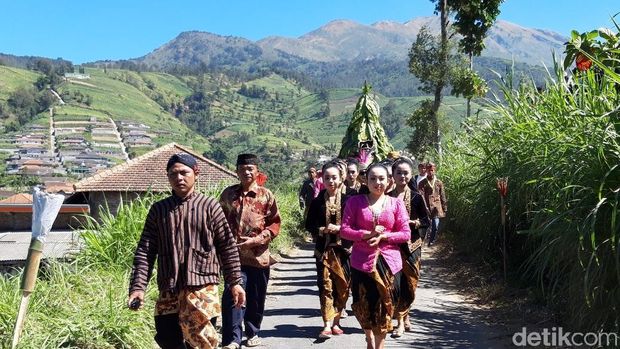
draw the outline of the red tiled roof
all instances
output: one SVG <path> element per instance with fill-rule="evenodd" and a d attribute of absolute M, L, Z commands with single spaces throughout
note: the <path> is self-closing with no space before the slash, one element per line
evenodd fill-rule
<path fill-rule="evenodd" d="M 207 186 L 224 182 L 236 181 L 237 177 L 235 173 L 189 149 L 174 143 L 170 143 L 131 160 L 95 174 L 76 183 L 74 187 L 76 192 L 123 191 L 131 191 L 144 192 L 148 191 L 159 192 L 170 192 L 170 187 L 165 170 L 168 159 L 175 153 L 184 152 L 191 154 L 197 159 L 200 172 L 198 186 Z"/>
<path fill-rule="evenodd" d="M 61 192 L 61 191 L 65 193 L 66 194 L 73 193 L 74 191 L 74 187 L 73 183 L 65 182 L 55 182 L 49 181 L 44 183 L 47 192 L 54 193 Z"/>
<path fill-rule="evenodd" d="M 32 204 L 33 202 L 32 194 L 23 193 L 19 193 L 2 200 L 0 200 L 1 205 L 2 204 Z"/>

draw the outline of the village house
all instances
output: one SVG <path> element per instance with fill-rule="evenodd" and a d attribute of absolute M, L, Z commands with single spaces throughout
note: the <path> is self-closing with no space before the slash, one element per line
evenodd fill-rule
<path fill-rule="evenodd" d="M 42 159 L 24 159 L 14 160 L 7 162 L 6 166 L 7 170 L 18 170 L 25 166 L 33 166 L 50 167 L 54 167 L 58 165 L 54 160 L 46 159 Z"/>
<path fill-rule="evenodd" d="M 137 130 L 133 129 L 131 130 L 123 130 L 121 133 L 123 137 L 134 136 L 147 136 L 147 131 L 143 130 Z"/>
<path fill-rule="evenodd" d="M 89 74 L 75 73 L 65 73 L 64 76 L 65 78 L 70 79 L 76 79 L 81 80 L 90 79 L 90 75 Z"/>
<path fill-rule="evenodd" d="M 19 174 L 30 176 L 48 176 L 52 175 L 56 173 L 61 173 L 64 171 L 59 171 L 57 172 L 55 168 L 51 167 L 36 165 L 27 165 L 19 168 L 18 173 Z"/>
<path fill-rule="evenodd" d="M 83 137 L 82 139 L 60 139 L 56 142 L 58 146 L 59 147 L 78 146 L 84 149 L 87 145 L 86 141 Z"/>
<path fill-rule="evenodd" d="M 19 149 L 17 153 L 20 157 L 21 158 L 38 158 L 49 154 L 49 152 L 47 148 L 34 147 L 24 147 Z"/>
<path fill-rule="evenodd" d="M 21 134 L 15 136 L 11 142 L 11 143 L 19 145 L 41 145 L 46 144 L 48 140 L 48 136 L 46 135 L 30 134 L 25 135 Z"/>
<path fill-rule="evenodd" d="M 93 142 L 92 145 L 92 147 L 111 148 L 121 148 L 121 144 L 117 142 L 113 143 L 102 142 L 102 143 Z"/>
<path fill-rule="evenodd" d="M 121 151 L 119 148 L 99 148 L 101 149 L 97 149 L 93 150 L 94 153 L 100 155 L 108 157 L 111 157 L 123 159 L 125 156 Z"/>
<path fill-rule="evenodd" d="M 75 184 L 75 193 L 67 201 L 71 203 L 88 203 L 92 214 L 95 218 L 99 218 L 102 208 L 108 207 L 110 211 L 116 213 L 121 202 L 127 202 L 149 193 L 167 193 L 171 191 L 166 173 L 166 165 L 169 157 L 176 153 L 183 152 L 189 153 L 196 157 L 201 171 L 197 182 L 198 189 L 206 189 L 215 186 L 229 184 L 236 181 L 236 174 L 223 166 L 202 156 L 189 148 L 174 143 L 170 143 L 124 163 L 100 172 L 90 177 L 83 179 Z"/>
<path fill-rule="evenodd" d="M 138 144 L 150 144 L 152 143 L 152 139 L 150 137 L 138 136 L 129 136 L 131 137 L 124 138 L 124 142 L 129 145 L 133 144 L 131 143 Z"/>
<path fill-rule="evenodd" d="M 120 121 L 120 125 L 122 129 L 150 129 L 150 126 L 141 123 L 139 124 L 132 121 Z"/>

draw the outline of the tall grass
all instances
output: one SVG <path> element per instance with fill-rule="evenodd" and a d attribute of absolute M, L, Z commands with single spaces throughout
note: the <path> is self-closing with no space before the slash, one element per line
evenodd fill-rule
<path fill-rule="evenodd" d="M 25 327 L 19 348 L 153 348 L 153 308 L 157 295 L 157 287 L 153 281 L 149 286 L 144 309 L 137 313 L 127 310 L 126 303 L 129 275 L 134 251 L 150 205 L 163 196 L 147 195 L 138 199 L 120 206 L 118 215 L 103 213 L 100 223 L 90 220 L 86 226 L 83 234 L 84 248 L 74 261 L 68 263 L 50 262 L 42 269 L 30 303 Z M 301 234 L 298 228 L 301 217 L 298 208 L 296 191 L 291 188 L 274 189 L 283 220 L 282 231 L 273 243 L 273 251 L 278 252 L 291 247 Z M 0 348 L 9 347 L 14 323 L 21 296 L 19 289 L 19 276 L 0 276 Z M 206 194 L 217 198 L 222 188 L 215 188 Z"/>
<path fill-rule="evenodd" d="M 299 203 L 297 195 L 298 188 L 292 185 L 283 185 L 273 191 L 276 198 L 282 220 L 281 231 L 278 237 L 269 245 L 272 252 L 281 253 L 304 241 L 305 229 L 303 226 L 303 217 L 302 212 L 299 208 Z"/>
<path fill-rule="evenodd" d="M 509 258 L 513 275 L 525 282 L 538 286 L 548 300 L 562 310 L 567 323 L 580 329 L 597 330 L 618 330 L 620 306 L 620 225 L 618 221 L 620 184 L 620 100 L 617 76 L 597 75 L 591 71 L 580 74 L 571 81 L 567 81 L 562 70 L 556 66 L 542 92 L 533 83 L 513 86 L 509 79 L 501 85 L 502 99 L 498 98 L 488 106 L 493 116 L 482 123 L 466 125 L 467 132 L 454 139 L 447 145 L 442 163 L 442 175 L 451 193 L 450 214 L 453 220 L 451 228 L 458 236 L 456 240 L 466 248 L 494 259 L 499 257 L 500 210 L 498 192 L 494 189 L 497 177 L 509 177 L 508 213 L 509 219 Z"/>

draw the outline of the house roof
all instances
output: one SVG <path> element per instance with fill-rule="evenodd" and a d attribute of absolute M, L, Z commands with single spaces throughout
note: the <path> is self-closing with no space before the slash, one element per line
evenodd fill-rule
<path fill-rule="evenodd" d="M 44 184 L 46 188 L 46 191 L 55 193 L 59 192 L 63 192 L 66 194 L 72 193 L 74 192 L 74 188 L 73 183 L 67 182 L 60 182 L 46 181 Z"/>
<path fill-rule="evenodd" d="M 32 204 L 33 202 L 32 194 L 22 193 L 18 193 L 0 201 L 0 204 Z"/>
<path fill-rule="evenodd" d="M 217 163 L 202 156 L 189 148 L 174 143 L 170 143 L 129 161 L 97 173 L 76 183 L 74 187 L 76 192 L 107 192 L 111 191 L 166 192 L 170 191 L 170 187 L 166 173 L 166 165 L 169 158 L 175 153 L 184 152 L 191 154 L 197 159 L 200 172 L 198 182 L 201 186 L 215 184 L 224 181 L 232 181 L 237 179 L 236 174 Z"/>

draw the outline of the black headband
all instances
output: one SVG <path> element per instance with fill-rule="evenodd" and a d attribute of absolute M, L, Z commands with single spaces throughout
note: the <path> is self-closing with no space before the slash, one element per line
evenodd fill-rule
<path fill-rule="evenodd" d="M 194 171 L 198 168 L 197 164 L 197 160 L 191 155 L 187 153 L 179 153 L 172 155 L 169 159 L 167 163 L 166 170 L 167 171 L 176 163 L 180 163 L 185 165 L 193 169 Z"/>

